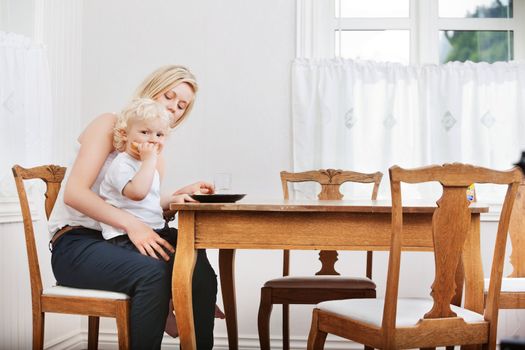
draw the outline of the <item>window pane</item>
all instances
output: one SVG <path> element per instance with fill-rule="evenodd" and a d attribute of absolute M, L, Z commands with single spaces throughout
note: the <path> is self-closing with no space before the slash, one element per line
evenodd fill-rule
<path fill-rule="evenodd" d="M 440 41 L 439 45 L 440 49 L 440 63 L 445 63 L 451 61 L 460 61 L 487 62 L 492 63 L 498 61 L 508 61 L 513 59 L 514 35 L 513 31 L 440 31 L 439 35 Z"/>
<path fill-rule="evenodd" d="M 409 0 L 369 0 L 365 1 L 351 0 L 333 0 L 335 3 L 335 17 L 359 17 L 357 18 L 366 17 L 409 17 Z M 339 15 L 339 3 L 341 6 L 341 15 Z M 318 1 L 325 1 L 323 0 L 315 0 Z"/>
<path fill-rule="evenodd" d="M 439 17 L 478 18 L 513 18 L 513 0 L 439 0 Z"/>
<path fill-rule="evenodd" d="M 409 47 L 410 39 L 408 30 L 392 30 L 370 31 L 352 31 L 348 30 L 338 31 L 335 31 L 335 55 L 346 58 L 354 58 L 381 61 L 397 62 L 407 64 L 409 63 Z M 342 47 L 339 53 L 339 43 Z"/>

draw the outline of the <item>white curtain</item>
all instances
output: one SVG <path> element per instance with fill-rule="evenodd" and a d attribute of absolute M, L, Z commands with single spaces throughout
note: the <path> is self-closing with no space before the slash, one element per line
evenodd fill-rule
<path fill-rule="evenodd" d="M 394 164 L 410 167 L 449 162 L 463 162 L 500 169 L 510 168 L 525 148 L 525 64 L 513 62 L 484 63 L 456 62 L 440 65 L 409 66 L 393 63 L 348 60 L 339 58 L 326 60 L 296 59 L 292 66 L 292 99 L 294 171 L 324 168 L 340 168 L 365 172 L 382 171 L 385 175 L 383 182 L 388 182 L 388 168 Z M 381 194 L 388 194 L 388 186 L 382 186 Z M 356 190 L 358 194 L 369 190 Z"/>
<path fill-rule="evenodd" d="M 13 33 L 0 32 L 0 129 L 2 134 L 0 138 L 0 197 L 15 196 L 16 192 L 12 179 L 11 168 L 15 163 L 27 167 L 39 165 L 49 161 L 51 150 L 51 135 L 52 125 L 50 80 L 45 48 L 26 37 Z"/>

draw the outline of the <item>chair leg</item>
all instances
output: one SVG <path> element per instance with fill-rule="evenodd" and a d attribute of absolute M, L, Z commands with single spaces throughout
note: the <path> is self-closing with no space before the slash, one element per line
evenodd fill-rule
<path fill-rule="evenodd" d="M 119 350 L 125 350 L 130 349 L 130 344 L 129 321 L 129 314 L 130 306 L 128 301 L 123 300 L 117 305 L 116 320 L 117 325 L 118 337 Z"/>
<path fill-rule="evenodd" d="M 88 327 L 88 350 L 97 350 L 98 348 L 99 326 L 99 321 L 100 321 L 99 317 L 95 316 L 89 316 Z"/>
<path fill-rule="evenodd" d="M 45 314 L 37 311 L 33 313 L 33 350 L 42 350 L 43 348 L 44 338 L 44 334 Z"/>
<path fill-rule="evenodd" d="M 328 334 L 319 330 L 318 323 L 318 315 L 319 309 L 314 309 L 312 316 L 312 321 L 310 330 L 308 338 L 307 350 L 323 350 L 325 342 L 327 335 Z"/>
<path fill-rule="evenodd" d="M 283 311 L 282 325 L 283 343 L 283 350 L 289 350 L 290 348 L 290 344 L 289 323 L 289 304 L 284 304 L 282 305 Z"/>
<path fill-rule="evenodd" d="M 267 288 L 263 287 L 261 290 L 261 296 L 259 309 L 258 314 L 258 326 L 259 338 L 260 346 L 261 350 L 270 350 L 270 318 L 273 306 L 272 302 L 271 293 L 271 288 Z"/>

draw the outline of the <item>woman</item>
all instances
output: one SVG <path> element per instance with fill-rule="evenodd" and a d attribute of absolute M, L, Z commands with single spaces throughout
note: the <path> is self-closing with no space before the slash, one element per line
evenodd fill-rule
<path fill-rule="evenodd" d="M 99 289 L 127 293 L 131 299 L 130 333 L 132 349 L 160 349 L 171 295 L 171 274 L 175 247 L 131 214 L 107 204 L 99 195 L 99 187 L 109 165 L 117 153 L 113 146 L 113 134 L 116 118 L 115 114 L 107 113 L 99 116 L 87 126 L 78 139 L 79 147 L 75 162 L 68 172 L 49 222 L 49 228 L 52 235 L 52 266 L 58 284 L 80 288 Z M 137 91 L 135 98 L 150 98 L 164 105 L 171 114 L 171 128 L 178 126 L 191 111 L 198 86 L 192 73 L 184 67 L 172 65 L 160 68 L 147 77 Z M 198 255 L 193 278 L 193 309 L 198 349 L 212 349 L 215 304 L 217 289 L 216 276 L 203 250 Z M 214 193 L 213 184 L 198 181 L 162 198 L 162 203 L 193 201 L 189 195 L 195 192 Z M 124 242 L 103 239 L 99 222 L 124 230 L 129 238 Z M 161 155 L 158 162 L 158 172 L 164 174 L 164 161 Z"/>

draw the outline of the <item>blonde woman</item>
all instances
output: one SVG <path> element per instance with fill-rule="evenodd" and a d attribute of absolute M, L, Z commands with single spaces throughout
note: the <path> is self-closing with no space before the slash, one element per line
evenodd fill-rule
<path fill-rule="evenodd" d="M 118 153 L 113 144 L 114 127 L 118 117 L 110 112 L 99 116 L 88 125 L 78 138 L 78 151 L 73 165 L 69 169 L 48 225 L 52 238 L 52 266 L 57 282 L 61 285 L 81 288 L 100 289 L 126 293 L 131 297 L 131 345 L 133 349 L 160 349 L 165 326 L 171 292 L 171 274 L 170 257 L 175 251 L 174 247 L 149 226 L 130 213 L 106 203 L 99 195 L 100 185 L 111 163 Z M 147 77 L 137 91 L 134 98 L 149 98 L 163 105 L 169 113 L 171 129 L 176 127 L 187 117 L 192 108 L 198 86 L 192 73 L 185 66 L 170 65 L 158 69 Z M 194 318 L 198 349 L 213 349 L 214 314 L 217 289 L 216 274 L 208 261 L 205 250 L 199 250 L 193 280 Z M 206 182 L 198 182 L 184 187 L 173 193 L 161 197 L 161 203 L 192 201 L 189 195 L 195 192 L 214 193 L 213 185 Z M 127 243 L 107 241 L 102 236 L 100 223 L 113 227 L 127 233 Z M 161 153 L 156 161 L 156 169 L 162 178 L 164 172 L 164 160 Z"/>

